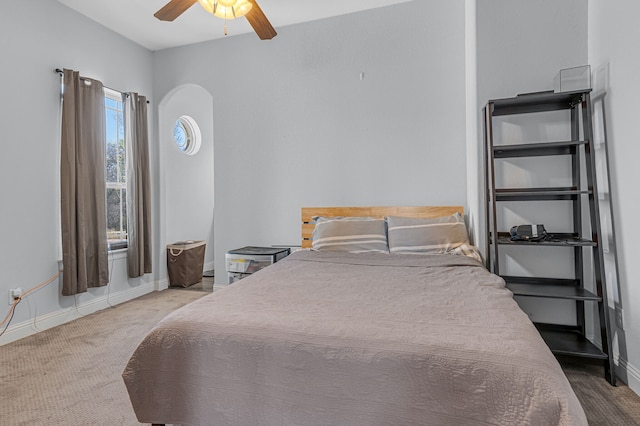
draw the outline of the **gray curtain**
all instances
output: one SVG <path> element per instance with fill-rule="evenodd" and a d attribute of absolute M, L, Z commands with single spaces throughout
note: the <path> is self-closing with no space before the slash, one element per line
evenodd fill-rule
<path fill-rule="evenodd" d="M 127 93 L 125 97 L 125 127 L 128 162 L 127 171 L 127 223 L 128 245 L 127 257 L 128 261 L 128 276 L 132 278 L 141 276 L 152 271 L 151 252 L 151 216 L 150 185 L 149 152 L 147 114 L 147 98 L 134 93 Z"/>
<path fill-rule="evenodd" d="M 62 295 L 72 295 L 87 291 L 87 288 L 108 285 L 108 271 L 105 194 L 105 119 L 103 84 L 99 81 L 80 77 L 78 72 L 65 69 L 63 73 L 63 92 L 61 154 L 61 219 L 63 262 L 64 267 Z"/>

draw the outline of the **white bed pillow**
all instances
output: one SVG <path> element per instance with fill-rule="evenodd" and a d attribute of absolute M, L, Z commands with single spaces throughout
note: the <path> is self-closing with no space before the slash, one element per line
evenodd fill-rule
<path fill-rule="evenodd" d="M 455 213 L 454 215 L 433 219 L 398 217 L 393 216 L 387 217 L 388 229 L 388 240 L 390 253 L 401 253 L 424 254 L 445 253 L 463 245 L 469 245 L 468 233 L 462 215 Z"/>
<path fill-rule="evenodd" d="M 321 251 L 333 251 L 359 253 L 362 252 L 375 252 L 388 253 L 388 245 L 387 241 L 385 220 L 365 217 L 315 217 L 315 228 L 313 234 L 312 248 Z"/>

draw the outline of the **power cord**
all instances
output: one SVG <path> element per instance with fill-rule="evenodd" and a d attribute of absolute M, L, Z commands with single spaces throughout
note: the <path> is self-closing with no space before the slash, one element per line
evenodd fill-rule
<path fill-rule="evenodd" d="M 110 299 L 111 279 L 112 277 L 115 260 L 112 253 L 110 253 L 109 256 L 111 259 L 109 269 L 107 289 L 107 295 L 106 301 L 110 308 L 115 308 L 115 306 L 111 304 Z M 76 312 L 81 318 L 88 314 L 82 314 L 79 310 L 77 296 L 79 295 L 75 294 L 74 297 L 74 304 Z"/>
<path fill-rule="evenodd" d="M 22 294 L 14 299 L 14 301 L 4 319 L 0 323 L 0 327 L 6 324 L 6 325 L 0 335 L 1 336 L 5 333 L 9 326 L 13 318 L 15 311 L 16 306 L 27 296 L 32 293 L 49 284 L 59 277 L 61 272 L 59 270 L 58 272 L 45 281 L 30 289 L 26 291 Z"/>
<path fill-rule="evenodd" d="M 4 319 L 0 323 L 0 327 L 4 326 L 4 329 L 0 333 L 0 337 L 6 332 L 14 316 L 16 307 L 25 297 L 43 287 L 49 284 L 61 275 L 61 271 L 58 272 L 45 281 L 26 291 L 20 296 L 16 297 Z M 110 302 L 110 287 L 109 282 L 107 290 L 107 302 L 110 307 L 115 307 Z M 109 274 L 109 280 L 110 282 L 113 270 L 115 261 L 112 257 Z M 76 312 L 81 316 L 85 316 L 79 312 L 76 298 L 74 294 L 74 301 Z M 35 325 L 35 317 L 34 319 L 34 327 Z"/>
<path fill-rule="evenodd" d="M 13 318 L 15 312 L 15 308 L 18 304 L 20 301 L 20 299 L 16 299 L 13 304 L 12 304 L 9 312 L 3 321 L 0 325 L 5 323 L 6 320 L 6 325 L 3 330 L 0 334 L 0 337 L 5 333 L 9 326 Z"/>

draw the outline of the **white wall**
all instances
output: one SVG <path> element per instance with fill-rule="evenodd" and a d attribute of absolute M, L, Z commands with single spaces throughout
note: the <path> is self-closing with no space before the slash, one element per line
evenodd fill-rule
<path fill-rule="evenodd" d="M 159 114 L 159 135 L 158 140 L 161 172 L 159 176 L 160 197 L 160 227 L 159 246 L 164 247 L 169 243 L 185 240 L 206 240 L 205 270 L 214 268 L 214 248 L 213 231 L 214 209 L 214 151 L 213 128 L 213 100 L 211 94 L 201 87 L 193 85 L 184 85 L 173 90 L 161 100 L 158 108 Z M 201 145 L 199 151 L 192 155 L 187 155 L 178 148 L 173 138 L 173 131 L 176 120 L 183 115 L 189 116 L 195 120 L 201 132 Z M 166 260 L 162 251 L 158 263 L 160 277 L 166 276 Z"/>
<path fill-rule="evenodd" d="M 7 303 L 9 288 L 19 287 L 26 290 L 50 277 L 58 271 L 59 247 L 59 123 L 60 77 L 54 72 L 55 68 L 73 68 L 87 76 L 99 79 L 107 86 L 124 91 L 135 91 L 148 96 L 152 96 L 152 53 L 54 1 L 35 0 L 31 1 L 0 1 L 0 78 L 4 100 L 0 104 L 3 152 L 0 156 L 0 233 L 3 242 L 0 246 L 0 307 L 2 318 L 9 307 Z M 73 297 L 61 297 L 61 282 L 56 281 L 28 297 L 19 304 L 10 329 L 0 340 L 0 344 L 35 331 L 29 320 L 38 316 L 37 328 L 41 329 L 108 305 L 107 296 L 111 304 L 153 290 L 153 276 L 132 280 L 127 280 L 125 259 L 109 257 L 113 282 L 106 288 L 92 289 L 87 293 Z M 151 139 L 155 130 L 150 122 Z"/>
<path fill-rule="evenodd" d="M 477 73 L 479 128 L 483 125 L 482 109 L 488 100 L 512 97 L 524 93 L 552 90 L 554 77 L 560 69 L 587 64 L 587 0 L 570 0 L 559 2 L 552 0 L 528 1 L 480 0 L 477 9 Z M 538 116 L 508 117 L 497 122 L 494 129 L 495 144 L 506 144 L 553 141 L 570 139 L 570 127 L 566 123 L 569 116 L 562 113 L 544 113 L 544 118 Z M 515 247 L 501 251 L 501 273 L 526 276 L 568 277 L 572 275 L 573 256 L 568 250 L 554 248 L 543 251 L 533 248 Z M 514 159 L 501 161 L 496 172 L 499 187 L 530 187 L 561 186 L 571 174 L 559 172 L 569 169 L 565 159 L 546 159 L 537 161 Z M 566 232 L 571 226 L 570 204 L 548 203 L 536 205 L 521 203 L 500 203 L 498 215 L 503 230 L 520 223 L 543 223 L 550 232 Z M 568 323 L 575 321 L 575 303 L 544 300 L 527 297 L 519 297 L 518 302 L 534 321 Z M 480 204 L 478 216 L 481 241 L 486 242 L 484 204 Z M 482 148 L 476 160 L 480 170 L 484 170 Z M 477 186 L 469 190 L 481 193 L 484 189 L 484 182 L 478 182 Z M 531 119 L 539 120 L 539 125 L 531 125 Z M 482 195 L 478 201 L 485 203 Z"/>
<path fill-rule="evenodd" d="M 300 244 L 300 207 L 319 205 L 408 205 L 445 204 L 466 205 L 465 141 L 464 1 L 425 1 L 420 1 L 278 29 L 279 35 L 268 43 L 251 34 L 159 52 L 155 56 L 155 95 L 160 97 L 181 84 L 193 83 L 202 86 L 213 95 L 215 127 L 215 246 L 217 283 L 224 280 L 224 252 L 245 245 Z"/>
<path fill-rule="evenodd" d="M 640 56 L 636 54 L 640 33 L 636 18 L 640 12 L 640 6 L 637 2 L 620 0 L 589 0 L 589 61 L 595 71 L 608 65 L 609 75 L 605 98 L 607 126 L 607 139 L 611 168 L 611 191 L 616 229 L 617 249 L 620 272 L 619 280 L 620 292 L 618 302 L 622 305 L 624 330 L 615 330 L 619 348 L 620 362 L 628 374 L 627 380 L 630 386 L 636 393 L 640 393 L 640 287 L 638 283 L 640 268 L 636 258 L 640 236 L 640 229 L 637 225 L 637 212 L 640 208 L 637 185 L 640 180 L 637 163 L 640 152 L 637 127 L 638 117 L 637 95 L 640 91 L 640 81 L 637 75 L 640 68 Z"/>
<path fill-rule="evenodd" d="M 477 6 L 476 28 L 477 32 L 477 110 L 479 125 L 478 141 L 481 147 L 482 141 L 482 110 L 488 100 L 513 97 L 519 94 L 553 89 L 553 79 L 560 69 L 587 64 L 587 0 L 539 0 L 534 2 L 526 0 L 476 0 Z M 478 199 L 478 227 L 484 231 L 484 199 Z M 470 190 L 480 193 L 484 190 L 484 183 L 479 180 L 478 185 Z M 483 170 L 482 149 L 476 159 L 479 170 Z M 485 233 L 480 231 L 480 241 L 485 241 Z"/>
<path fill-rule="evenodd" d="M 483 226 L 481 213 L 482 209 L 482 193 L 484 185 L 481 160 L 482 156 L 482 140 L 480 130 L 480 115 L 478 109 L 477 60 L 477 0 L 465 0 L 465 76 L 466 140 L 467 193 L 467 222 L 471 243 L 477 246 L 482 246 Z"/>

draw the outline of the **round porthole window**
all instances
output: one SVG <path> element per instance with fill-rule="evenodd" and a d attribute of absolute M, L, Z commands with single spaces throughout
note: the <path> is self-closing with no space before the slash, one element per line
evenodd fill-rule
<path fill-rule="evenodd" d="M 201 144 L 201 133 L 198 125 L 192 117 L 184 115 L 180 117 L 176 120 L 173 132 L 174 140 L 175 143 L 178 148 L 187 155 L 194 155 L 199 151 Z"/>

